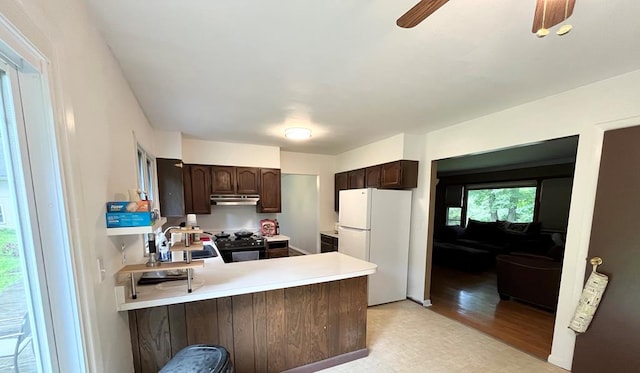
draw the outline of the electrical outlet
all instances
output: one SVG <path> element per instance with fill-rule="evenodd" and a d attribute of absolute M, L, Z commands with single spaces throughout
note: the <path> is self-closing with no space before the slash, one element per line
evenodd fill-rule
<path fill-rule="evenodd" d="M 106 270 L 104 266 L 104 261 L 102 257 L 98 257 L 97 259 L 98 269 L 98 277 L 99 283 L 100 283 L 104 282 L 106 275 Z"/>

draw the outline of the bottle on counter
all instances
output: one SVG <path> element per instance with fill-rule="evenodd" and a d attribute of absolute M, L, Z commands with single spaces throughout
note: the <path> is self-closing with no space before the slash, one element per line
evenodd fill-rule
<path fill-rule="evenodd" d="M 199 233 L 194 233 L 192 238 L 192 242 L 199 242 L 201 241 Z M 193 228 L 195 230 L 199 230 L 200 228 L 200 226 L 194 225 Z"/>
<path fill-rule="evenodd" d="M 279 235 L 280 233 L 279 223 L 277 219 L 275 219 L 275 235 Z"/>

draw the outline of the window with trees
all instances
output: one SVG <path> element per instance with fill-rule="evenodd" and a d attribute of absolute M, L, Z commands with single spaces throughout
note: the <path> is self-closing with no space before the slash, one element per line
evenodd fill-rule
<path fill-rule="evenodd" d="M 461 225 L 461 220 L 462 208 L 460 207 L 447 207 L 446 224 L 448 226 L 452 226 Z"/>
<path fill-rule="evenodd" d="M 526 186 L 495 187 L 493 188 L 469 188 L 467 192 L 467 198 L 466 215 L 467 219 L 472 219 L 480 221 L 491 221 L 504 220 L 512 222 L 532 222 L 534 218 L 534 214 L 536 198 L 536 186 Z"/>

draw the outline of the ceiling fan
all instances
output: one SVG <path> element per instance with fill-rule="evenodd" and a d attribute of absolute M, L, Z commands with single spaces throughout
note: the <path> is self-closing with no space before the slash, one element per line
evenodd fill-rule
<path fill-rule="evenodd" d="M 532 32 L 537 34 L 540 38 L 548 34 L 548 29 L 564 21 L 572 15 L 575 4 L 575 0 L 537 0 L 533 23 Z M 422 0 L 399 18 L 396 23 L 399 27 L 406 28 L 411 28 L 417 25 L 449 1 L 450 0 Z M 563 25 L 557 32 L 558 35 L 563 35 L 571 30 L 571 25 Z"/>

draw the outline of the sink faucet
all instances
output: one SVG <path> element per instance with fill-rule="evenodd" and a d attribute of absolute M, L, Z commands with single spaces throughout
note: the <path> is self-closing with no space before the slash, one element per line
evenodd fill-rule
<path fill-rule="evenodd" d="M 172 229 L 177 229 L 175 228 L 180 229 L 181 227 L 179 226 L 171 226 L 167 228 L 162 232 L 162 236 L 166 238 L 168 237 L 166 235 L 168 231 Z M 170 240 L 171 239 L 167 240 L 170 241 Z"/>

